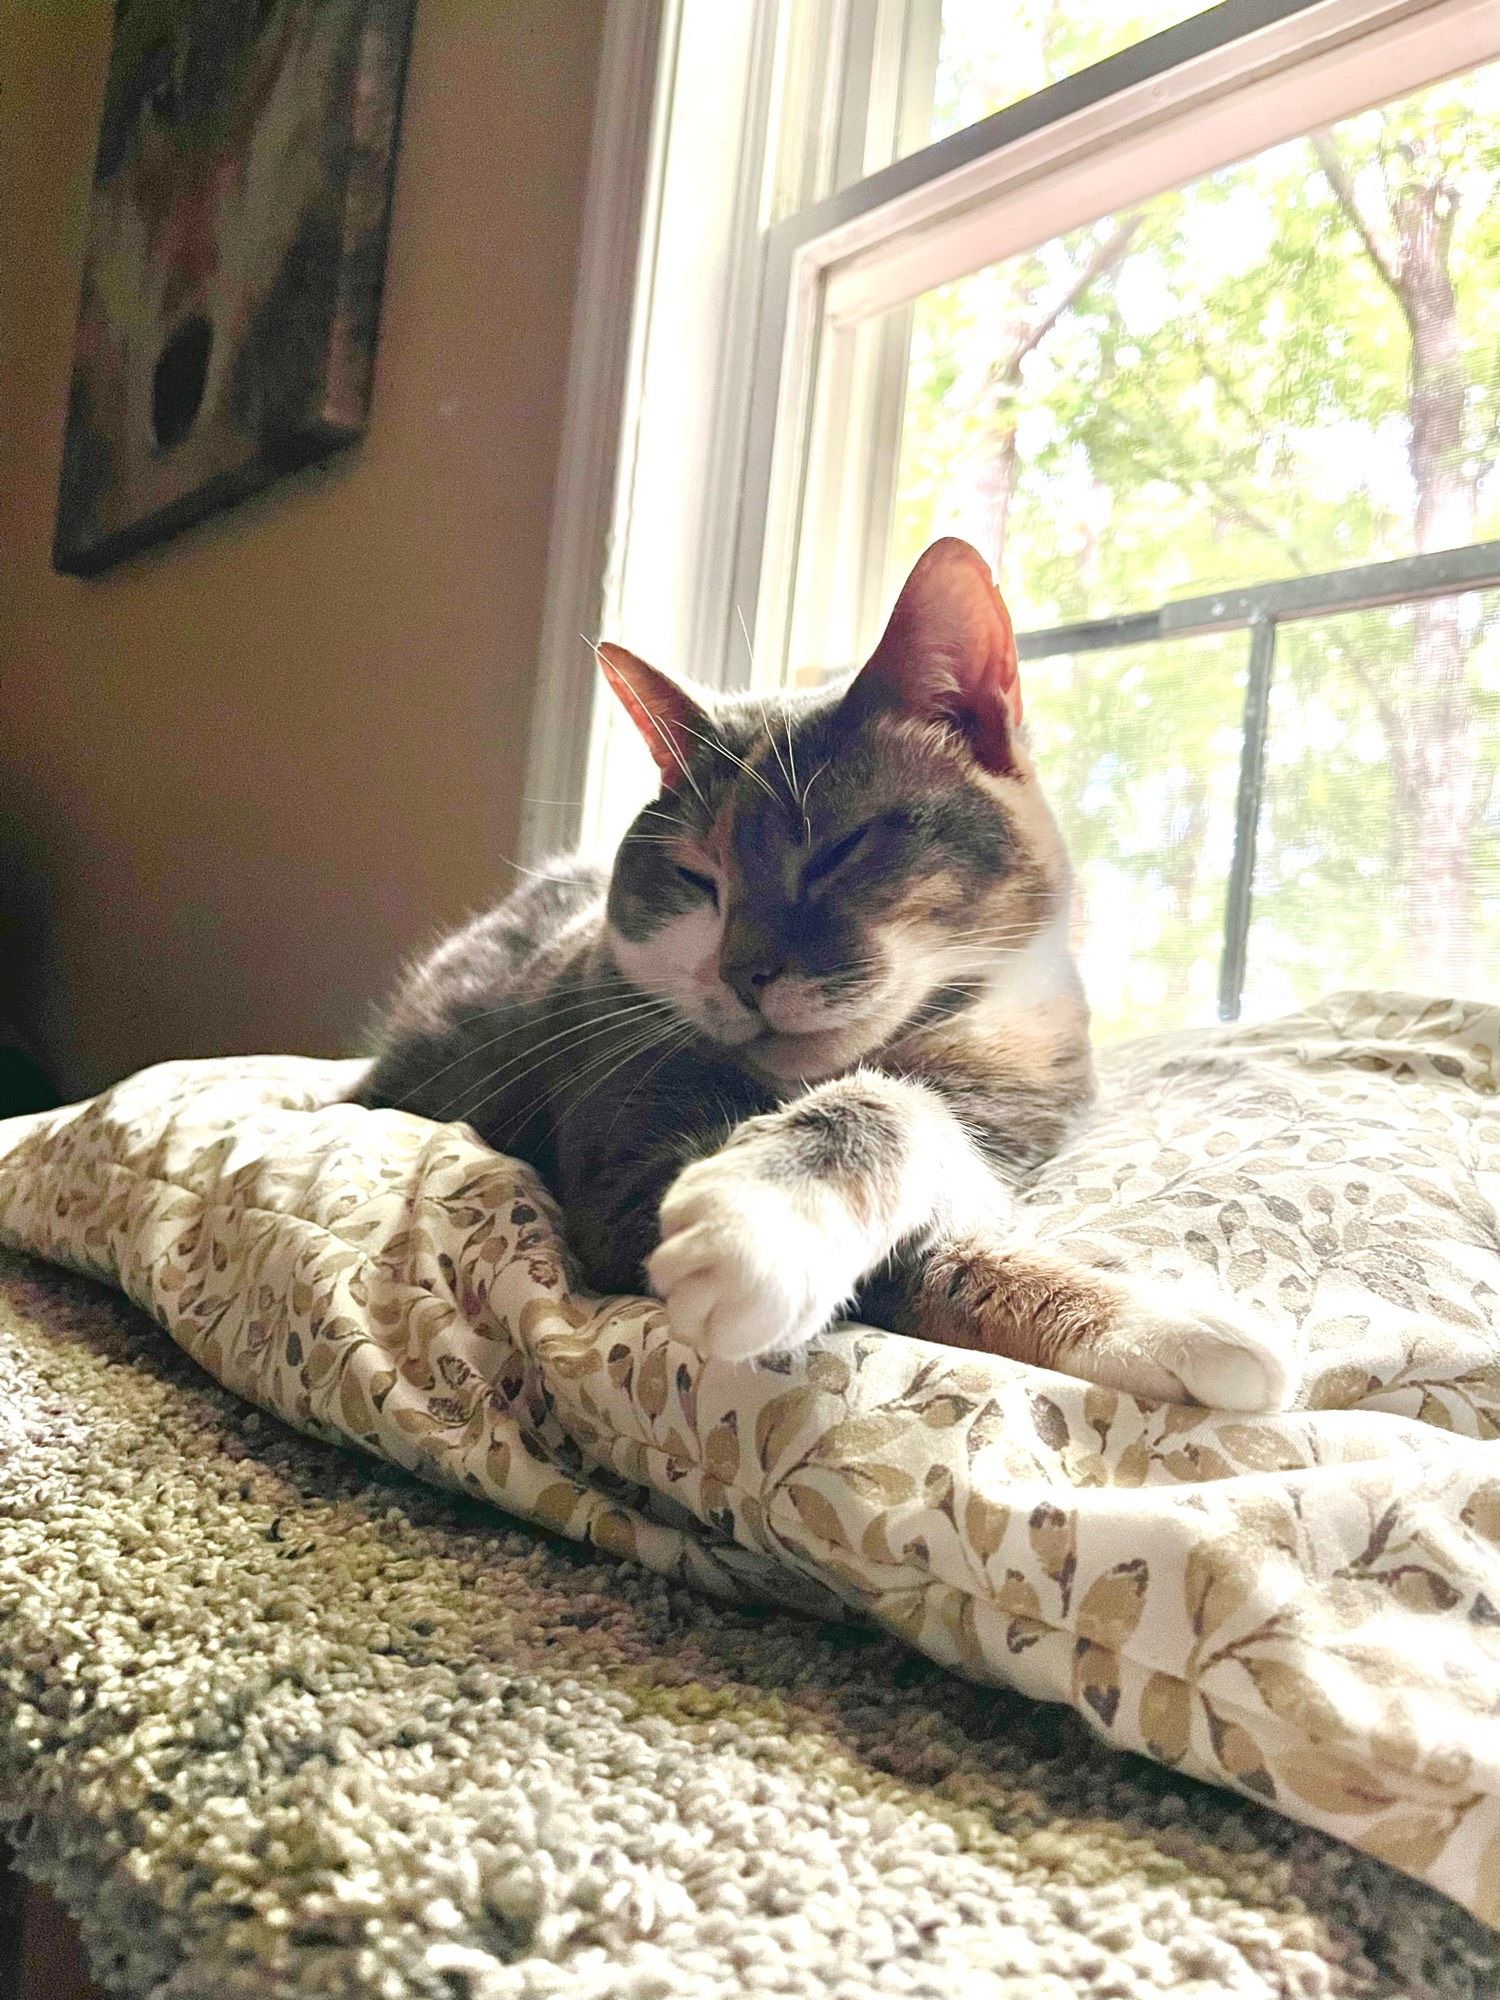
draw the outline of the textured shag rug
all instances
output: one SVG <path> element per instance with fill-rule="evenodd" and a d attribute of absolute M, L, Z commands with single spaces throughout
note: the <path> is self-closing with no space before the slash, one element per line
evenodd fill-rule
<path fill-rule="evenodd" d="M 18 1258 L 0 1255 L 0 1807 L 23 1864 L 77 1916 L 101 1980 L 114 1993 L 165 2000 L 346 1996 L 351 2000 L 687 2000 L 918 1995 L 938 2000 L 1486 1999 L 1500 1992 L 1500 1941 L 1431 1890 L 1278 1815 L 1102 1745 L 1069 1712 L 961 1681 L 873 1629 L 717 1604 L 638 1566 L 600 1558 L 292 1433 L 213 1386 L 118 1294 Z"/>

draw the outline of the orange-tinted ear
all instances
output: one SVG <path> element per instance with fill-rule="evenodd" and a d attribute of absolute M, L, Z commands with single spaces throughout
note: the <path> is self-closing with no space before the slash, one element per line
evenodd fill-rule
<path fill-rule="evenodd" d="M 965 737 L 979 762 L 992 772 L 1008 776 L 1016 770 L 1012 737 L 1021 720 L 1021 697 L 1016 649 L 1010 618 L 982 557 L 967 542 L 951 537 L 937 541 L 922 554 L 905 583 L 877 648 L 844 698 L 852 713 L 859 717 L 884 709 L 920 720 L 944 722 Z"/>
<path fill-rule="evenodd" d="M 699 705 L 669 677 L 620 646 L 605 641 L 595 648 L 604 676 L 636 726 L 651 753 L 665 783 L 678 784 L 685 778 L 693 741 L 711 736 L 711 721 Z"/>

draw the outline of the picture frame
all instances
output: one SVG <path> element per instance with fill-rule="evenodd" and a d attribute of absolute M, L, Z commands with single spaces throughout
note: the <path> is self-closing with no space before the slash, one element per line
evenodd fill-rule
<path fill-rule="evenodd" d="M 414 0 L 118 0 L 91 197 L 53 547 L 55 569 L 88 577 L 359 439 L 368 422 L 401 101 Z"/>

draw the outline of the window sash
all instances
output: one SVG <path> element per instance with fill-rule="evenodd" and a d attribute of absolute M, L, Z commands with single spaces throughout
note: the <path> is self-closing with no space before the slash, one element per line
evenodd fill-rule
<path fill-rule="evenodd" d="M 751 626 L 758 683 L 779 686 L 786 674 L 807 524 L 839 519 L 846 502 L 845 439 L 888 453 L 892 466 L 868 465 L 863 488 L 871 496 L 892 492 L 900 425 L 881 424 L 876 411 L 848 412 L 842 428 L 824 416 L 830 400 L 882 371 L 860 357 L 860 329 L 924 292 L 1243 158 L 1500 55 L 1500 8 L 1491 0 L 1229 0 L 1223 5 L 1121 52 L 787 219 L 770 236 L 732 597 L 755 610 Z M 866 620 L 890 517 L 864 515 L 865 548 L 832 583 L 835 603 L 819 622 L 825 662 L 854 661 L 874 636 Z"/>

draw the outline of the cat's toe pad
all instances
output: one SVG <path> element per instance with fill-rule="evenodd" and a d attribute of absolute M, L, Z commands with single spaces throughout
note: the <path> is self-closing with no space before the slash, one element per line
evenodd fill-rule
<path fill-rule="evenodd" d="M 665 1303 L 672 1335 L 704 1355 L 735 1361 L 800 1347 L 829 1323 L 861 1275 L 836 1213 L 823 1211 L 826 1204 L 750 1173 L 718 1154 L 685 1169 L 666 1196 L 661 1209 L 661 1242 L 646 1266 L 652 1289 Z"/>
<path fill-rule="evenodd" d="M 1208 1408 L 1249 1413 L 1283 1410 L 1291 1403 L 1297 1386 L 1296 1356 L 1293 1343 L 1275 1322 L 1254 1312 L 1228 1294 L 1190 1286 L 1149 1287 L 1137 1294 L 1131 1330 L 1144 1353 L 1175 1380 L 1185 1397 Z"/>

